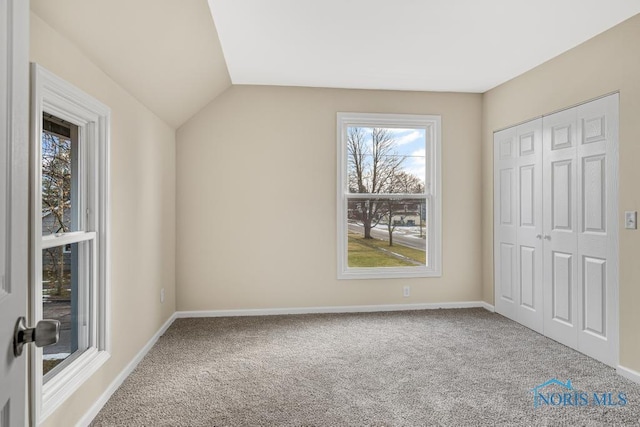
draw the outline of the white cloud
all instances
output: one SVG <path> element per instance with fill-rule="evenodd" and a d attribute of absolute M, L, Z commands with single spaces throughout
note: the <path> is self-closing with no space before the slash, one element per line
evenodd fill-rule
<path fill-rule="evenodd" d="M 422 132 L 418 130 L 414 130 L 409 133 L 405 135 L 400 136 L 395 142 L 399 145 L 404 145 L 412 143 L 418 141 L 423 138 L 423 132 Z"/>
<path fill-rule="evenodd" d="M 407 158 L 407 163 L 403 169 L 408 173 L 412 174 L 419 177 L 424 182 L 425 177 L 426 159 L 426 151 L 423 147 L 423 149 L 416 150 L 411 153 L 411 157 Z"/>
<path fill-rule="evenodd" d="M 412 152 L 410 157 L 412 166 L 419 166 L 423 168 L 426 166 L 426 150 L 424 149 L 420 149 Z"/>

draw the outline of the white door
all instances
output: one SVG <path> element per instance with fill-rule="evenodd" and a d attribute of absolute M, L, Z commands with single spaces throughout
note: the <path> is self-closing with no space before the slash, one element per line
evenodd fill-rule
<path fill-rule="evenodd" d="M 516 128 L 517 160 L 517 251 L 516 257 L 517 271 L 517 318 L 520 323 L 540 333 L 543 333 L 543 263 L 542 248 L 543 208 L 542 185 L 542 118 L 520 125 Z"/>
<path fill-rule="evenodd" d="M 577 258 L 578 262 L 577 281 L 578 333 L 577 342 L 578 350 L 611 366 L 617 366 L 618 272 L 618 116 L 619 95 L 615 94 L 577 107 L 577 217 Z"/>
<path fill-rule="evenodd" d="M 544 261 L 545 265 L 544 282 L 544 334 L 549 337 L 573 348 L 577 348 L 577 329 L 578 325 L 577 298 L 577 209 L 576 200 L 577 192 L 576 179 L 577 175 L 576 148 L 577 143 L 576 116 L 577 110 L 574 108 L 544 117 L 543 143 L 544 147 L 544 164 L 543 168 L 544 180 L 543 190 L 545 199 L 544 220 Z"/>
<path fill-rule="evenodd" d="M 0 340 L 3 344 L 0 359 L 0 427 L 26 425 L 26 355 L 13 357 L 13 335 L 17 319 L 27 314 L 28 205 L 28 36 L 29 2 L 24 0 L 0 0 L 0 54 L 0 177 L 0 255 Z"/>
<path fill-rule="evenodd" d="M 547 336 L 612 366 L 617 365 L 618 273 L 618 198 L 617 194 L 618 134 L 618 95 L 614 94 L 528 123 L 498 132 L 494 136 L 494 238 L 496 311 Z"/>
<path fill-rule="evenodd" d="M 516 257 L 517 237 L 516 222 L 516 147 L 516 127 L 494 133 L 494 246 L 495 268 L 494 272 L 495 288 L 495 308 L 497 312 L 517 322 L 516 307 L 516 280 L 517 274 Z"/>
<path fill-rule="evenodd" d="M 612 366 L 617 363 L 617 226 L 617 177 L 618 95 L 615 94 L 544 118 L 544 192 L 546 200 L 544 220 L 545 226 L 544 242 L 545 266 L 545 312 L 544 331 L 545 335 Z"/>
<path fill-rule="evenodd" d="M 538 119 L 497 133 L 494 137 L 494 154 L 496 167 L 495 180 L 495 226 L 498 231 L 494 251 L 496 255 L 496 311 L 541 333 L 543 329 L 543 294 L 542 284 L 543 272 L 542 237 L 542 120 Z"/>

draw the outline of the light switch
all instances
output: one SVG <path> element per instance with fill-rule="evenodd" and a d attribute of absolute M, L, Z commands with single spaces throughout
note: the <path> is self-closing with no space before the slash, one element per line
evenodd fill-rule
<path fill-rule="evenodd" d="M 637 229 L 637 211 L 626 211 L 625 214 L 625 228 L 628 229 Z"/>

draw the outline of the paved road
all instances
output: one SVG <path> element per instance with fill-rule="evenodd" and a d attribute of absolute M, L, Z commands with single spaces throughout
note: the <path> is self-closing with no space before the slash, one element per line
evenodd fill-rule
<path fill-rule="evenodd" d="M 400 227 L 397 227 L 393 237 L 394 243 L 420 250 L 425 251 L 426 240 L 418 238 L 398 234 Z M 375 228 L 371 230 L 372 237 L 383 240 L 388 240 L 388 231 L 383 229 Z M 352 223 L 348 224 L 349 231 L 363 235 L 364 233 L 364 227 L 360 225 Z"/>

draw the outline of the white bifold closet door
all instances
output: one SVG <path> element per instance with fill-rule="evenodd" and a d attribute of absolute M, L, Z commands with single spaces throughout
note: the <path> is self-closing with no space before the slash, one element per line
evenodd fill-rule
<path fill-rule="evenodd" d="M 494 137 L 495 153 L 495 255 L 496 311 L 562 343 L 612 366 L 617 364 L 618 275 L 617 250 L 618 241 L 617 194 L 618 98 L 615 94 L 496 133 Z M 528 135 L 533 135 L 533 145 L 529 150 L 527 140 Z M 507 152 L 507 145 L 515 146 L 515 151 Z M 536 140 L 538 132 L 543 136 Z"/>
<path fill-rule="evenodd" d="M 538 119 L 500 132 L 495 134 L 496 148 L 495 152 L 496 182 L 495 204 L 496 234 L 495 244 L 496 264 L 496 311 L 538 332 L 543 333 L 543 258 L 541 233 L 543 216 L 542 201 L 542 119 Z"/>

